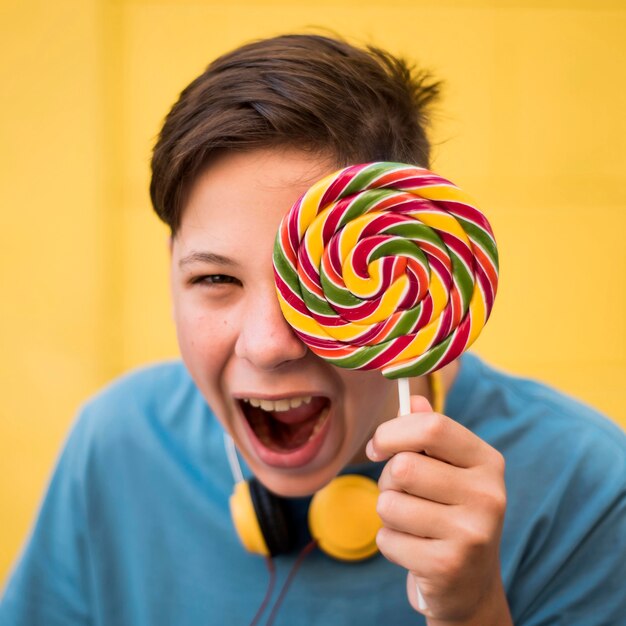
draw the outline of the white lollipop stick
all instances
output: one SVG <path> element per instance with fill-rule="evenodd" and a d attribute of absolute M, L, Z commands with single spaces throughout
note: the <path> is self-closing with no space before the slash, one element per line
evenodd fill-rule
<path fill-rule="evenodd" d="M 410 414 L 410 399 L 409 378 L 402 378 L 398 380 L 399 403 L 400 409 L 400 415 L 405 415 Z M 419 588 L 419 586 L 416 581 L 416 587 L 418 608 L 425 611 L 428 607 Z"/>
<path fill-rule="evenodd" d="M 409 378 L 399 378 L 398 381 L 399 403 L 399 409 L 400 415 L 405 415 L 410 414 L 410 397 Z"/>

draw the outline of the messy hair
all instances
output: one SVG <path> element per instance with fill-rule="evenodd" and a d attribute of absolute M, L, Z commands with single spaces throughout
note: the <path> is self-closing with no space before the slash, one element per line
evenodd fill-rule
<path fill-rule="evenodd" d="M 292 34 L 251 42 L 215 59 L 201 75 L 185 88 L 167 116 L 153 151 L 150 195 L 156 213 L 176 234 L 187 192 L 197 177 L 214 157 L 224 151 L 263 148 L 278 146 L 293 147 L 332 156 L 338 166 L 378 160 L 396 161 L 429 166 L 430 145 L 426 135 L 429 108 L 439 95 L 440 85 L 429 73 L 377 47 L 358 48 L 338 38 L 305 34 Z"/>

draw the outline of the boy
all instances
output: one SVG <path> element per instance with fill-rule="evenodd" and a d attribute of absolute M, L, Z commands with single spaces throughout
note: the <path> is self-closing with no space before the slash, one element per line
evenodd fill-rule
<path fill-rule="evenodd" d="M 151 196 L 156 212 L 171 228 L 171 284 L 176 325 L 183 363 L 164 364 L 129 374 L 86 405 L 66 444 L 29 544 L 7 588 L 0 612 L 1 624 L 248 624 L 260 621 L 284 624 L 400 624 L 459 625 L 621 624 L 626 616 L 623 563 L 626 460 L 624 433 L 595 412 L 546 387 L 497 372 L 469 353 L 442 369 L 444 408 L 435 412 L 428 379 L 412 379 L 412 415 L 398 417 L 396 384 L 377 373 L 338 369 L 312 354 L 283 319 L 274 291 L 271 252 L 279 221 L 295 200 L 316 180 L 348 163 L 387 160 L 428 166 L 427 109 L 439 91 L 436 83 L 381 50 L 360 50 L 343 42 L 319 36 L 283 36 L 247 45 L 219 58 L 183 92 L 167 118 L 153 154 Z M 368 476 L 378 482 L 377 509 L 383 526 L 375 538 L 380 553 L 355 563 L 333 559 L 312 547 L 307 515 L 311 497 L 341 473 Z M 263 560 L 244 550 L 233 526 L 228 504 L 238 466 L 222 440 L 225 431 L 234 440 L 258 506 L 284 495 L 284 513 L 295 534 L 293 551 L 268 560 L 269 578 Z M 267 527 L 269 551 L 276 554 L 287 528 Z"/>

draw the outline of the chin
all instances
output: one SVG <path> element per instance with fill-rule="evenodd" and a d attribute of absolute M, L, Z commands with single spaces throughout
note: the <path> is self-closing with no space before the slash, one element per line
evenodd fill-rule
<path fill-rule="evenodd" d="M 270 469 L 259 470 L 255 475 L 262 484 L 269 490 L 277 495 L 285 497 L 304 497 L 312 495 L 323 488 L 337 475 L 338 471 L 334 471 L 334 468 L 328 467 L 308 475 L 291 475 L 274 472 Z"/>

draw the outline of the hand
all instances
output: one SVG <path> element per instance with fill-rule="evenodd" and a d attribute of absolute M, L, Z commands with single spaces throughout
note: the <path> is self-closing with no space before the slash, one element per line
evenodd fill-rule
<path fill-rule="evenodd" d="M 411 414 L 398 417 L 380 425 L 365 450 L 372 461 L 389 459 L 379 479 L 378 513 L 384 524 L 376 539 L 381 553 L 391 561 L 407 569 L 407 591 L 411 605 L 418 611 L 416 583 L 423 595 L 428 609 L 422 611 L 427 617 L 429 626 L 477 624 L 481 626 L 512 624 L 500 576 L 499 547 L 506 502 L 504 478 L 504 460 L 501 454 L 467 429 L 447 416 L 434 413 L 426 398 L 414 395 L 411 399 Z"/>

